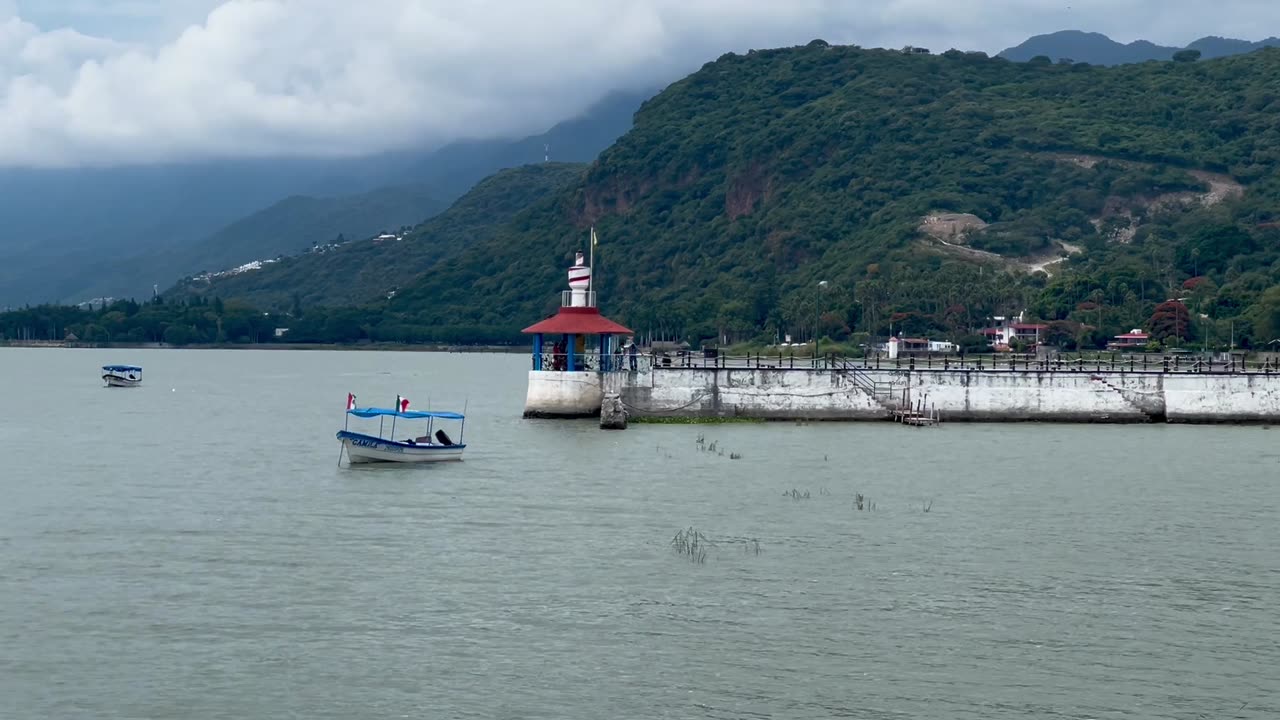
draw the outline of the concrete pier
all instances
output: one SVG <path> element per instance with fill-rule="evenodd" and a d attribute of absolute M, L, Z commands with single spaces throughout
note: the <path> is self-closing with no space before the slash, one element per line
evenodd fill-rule
<path fill-rule="evenodd" d="M 1143 423 L 1267 423 L 1280 421 L 1280 374 L 1265 372 L 1149 372 L 1108 369 L 886 369 L 864 368 L 797 369 L 750 367 L 684 367 L 650 369 L 625 376 L 620 396 L 631 416 L 718 417 L 747 417 L 768 419 L 857 420 L 887 420 L 898 410 L 918 405 L 937 411 L 943 421 Z"/>

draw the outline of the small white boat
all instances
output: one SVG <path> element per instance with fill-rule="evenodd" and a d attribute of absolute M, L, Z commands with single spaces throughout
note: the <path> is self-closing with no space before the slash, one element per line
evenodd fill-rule
<path fill-rule="evenodd" d="M 135 387 L 140 385 L 142 381 L 142 367 L 127 365 L 109 365 L 103 367 L 102 379 L 107 387 Z"/>
<path fill-rule="evenodd" d="M 378 435 L 374 435 L 350 431 L 346 427 L 335 434 L 351 464 L 387 462 L 412 463 L 460 461 L 466 445 L 461 442 L 465 419 L 461 413 L 429 411 L 406 411 L 378 408 L 352 408 L 347 411 L 347 418 L 379 419 Z M 426 434 L 419 436 L 411 435 L 403 440 L 394 440 L 398 420 L 411 421 L 426 421 Z M 459 421 L 459 437 L 457 443 L 442 429 L 434 428 L 435 422 L 440 421 Z M 384 438 L 386 418 L 391 418 L 390 431 Z"/>

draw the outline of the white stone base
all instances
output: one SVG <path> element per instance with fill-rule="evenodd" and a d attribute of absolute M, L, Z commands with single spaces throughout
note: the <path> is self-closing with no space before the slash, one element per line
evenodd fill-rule
<path fill-rule="evenodd" d="M 580 372 L 539 371 L 529 371 L 528 388 L 524 413 L 524 417 L 591 417 L 599 415 L 603 397 L 600 373 L 592 371 Z"/>

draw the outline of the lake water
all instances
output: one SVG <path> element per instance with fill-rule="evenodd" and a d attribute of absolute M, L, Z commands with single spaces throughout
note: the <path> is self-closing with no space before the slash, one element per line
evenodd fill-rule
<path fill-rule="evenodd" d="M 0 443 L 0 718 L 833 718 L 1277 718 L 1280 709 L 1280 430 L 1237 427 L 962 425 L 915 431 L 890 424 L 634 425 L 625 432 L 600 432 L 593 423 L 521 420 L 527 358 L 521 355 L 343 352 L 0 349 Z M 357 469 L 339 467 L 336 440 L 347 392 L 384 407 L 402 393 L 418 408 L 468 409 L 466 462 L 432 467 Z M 98 367 L 121 362 L 145 366 L 145 386 L 125 390 L 101 388 Z M 672 550 L 672 537 L 692 526 L 714 543 L 700 564 Z"/>

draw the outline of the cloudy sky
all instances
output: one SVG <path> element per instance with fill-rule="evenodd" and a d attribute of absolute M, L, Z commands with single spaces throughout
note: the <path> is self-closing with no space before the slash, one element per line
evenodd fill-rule
<path fill-rule="evenodd" d="M 647 87 L 683 74 L 727 51 L 804 43 L 817 36 L 836 43 L 892 47 L 914 44 L 941 50 L 951 47 L 997 52 L 1034 34 L 1069 28 L 1101 31 L 1122 42 L 1140 38 L 1178 45 L 1208 34 L 1257 39 L 1280 32 L 1280 3 L 1275 0 L 805 0 L 0 0 L 0 166 L 46 166 L 125 163 L 240 155 L 353 154 L 439 143 L 465 136 L 496 136 L 538 131 L 581 110 L 610 89 Z"/>

